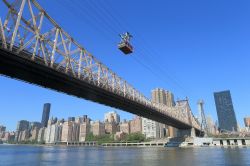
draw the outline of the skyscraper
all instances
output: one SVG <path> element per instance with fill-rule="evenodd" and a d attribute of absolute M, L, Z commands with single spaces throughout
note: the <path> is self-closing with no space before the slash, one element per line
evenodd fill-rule
<path fill-rule="evenodd" d="M 68 121 L 76 122 L 75 121 L 75 117 L 68 117 Z"/>
<path fill-rule="evenodd" d="M 164 104 L 170 107 L 173 107 L 175 104 L 174 97 L 173 93 L 170 92 L 160 88 L 157 88 L 151 91 L 152 97 L 152 101 L 156 103 Z"/>
<path fill-rule="evenodd" d="M 45 103 L 43 109 L 42 122 L 41 120 L 42 126 L 43 127 L 47 127 L 47 125 L 49 118 L 51 104 L 49 103 Z"/>
<path fill-rule="evenodd" d="M 71 138 L 73 131 L 73 122 L 71 121 L 68 121 L 64 122 L 62 126 L 62 130 L 61 141 L 64 142 L 69 142 L 73 140 L 71 140 L 72 136 Z"/>
<path fill-rule="evenodd" d="M 218 117 L 219 127 L 222 130 L 233 131 L 237 131 L 237 123 L 235 114 L 231 97 L 230 91 L 228 89 L 227 91 L 217 92 L 214 93 L 214 96 L 216 107 Z"/>
<path fill-rule="evenodd" d="M 105 127 L 104 123 L 100 122 L 101 121 L 97 121 L 93 123 L 92 126 L 92 131 L 94 136 L 100 136 L 105 134 Z"/>
<path fill-rule="evenodd" d="M 39 122 L 30 122 L 29 126 L 30 130 L 34 130 L 32 129 L 36 128 L 40 129 L 42 126 L 43 125 Z"/>
<path fill-rule="evenodd" d="M 118 129 L 117 123 L 113 122 L 111 122 L 105 121 L 104 126 L 105 124 L 105 133 L 110 134 L 115 134 L 117 131 L 117 127 Z"/>
<path fill-rule="evenodd" d="M 214 123 L 212 118 L 211 115 L 208 115 L 206 118 L 206 120 L 208 128 L 208 133 L 212 134 L 216 134 L 216 132 L 215 123 Z"/>
<path fill-rule="evenodd" d="M 244 119 L 245 127 L 250 127 L 250 117 L 245 117 Z"/>
<path fill-rule="evenodd" d="M 142 118 L 138 116 L 135 116 L 130 122 L 130 133 L 142 133 Z"/>
<path fill-rule="evenodd" d="M 84 122 L 80 124 L 79 139 L 80 142 L 82 142 L 86 141 L 86 138 L 90 131 L 90 127 L 91 127 L 89 122 Z"/>
<path fill-rule="evenodd" d="M 104 117 L 104 121 L 110 122 L 114 122 L 118 124 L 120 121 L 120 116 L 121 115 L 117 114 L 118 113 L 114 111 L 112 112 L 105 113 Z"/>
<path fill-rule="evenodd" d="M 30 123 L 31 122 L 24 120 L 20 120 L 22 121 L 18 121 L 16 131 L 15 137 L 15 141 L 21 141 L 22 133 L 24 131 L 28 131 Z M 26 134 L 26 132 L 23 133 Z"/>
<path fill-rule="evenodd" d="M 127 134 L 130 134 L 130 123 L 127 121 L 125 120 L 119 124 L 120 131 Z"/>
<path fill-rule="evenodd" d="M 22 121 L 18 121 L 17 126 L 16 132 L 17 131 L 22 131 L 30 129 L 29 128 L 29 126 L 30 122 L 25 120 L 20 120 Z"/>
<path fill-rule="evenodd" d="M 174 95 L 169 91 L 165 90 L 161 88 L 156 88 L 151 91 L 152 101 L 152 102 L 156 103 L 163 104 L 169 107 L 173 107 L 175 106 Z M 165 133 L 168 129 L 169 133 L 168 135 L 171 137 L 173 137 L 176 135 L 172 134 L 176 132 L 176 131 L 177 130 L 170 126 L 166 126 L 165 124 L 157 123 L 156 123 L 158 127 L 154 128 L 156 135 L 160 135 L 160 138 L 164 137 L 166 135 Z"/>
<path fill-rule="evenodd" d="M 1 125 L 0 126 L 0 133 L 2 133 L 6 131 L 6 127 Z"/>
<path fill-rule="evenodd" d="M 152 120 L 146 118 L 142 118 L 142 132 L 146 137 L 147 138 L 159 139 L 160 137 L 160 127 L 159 123 Z"/>

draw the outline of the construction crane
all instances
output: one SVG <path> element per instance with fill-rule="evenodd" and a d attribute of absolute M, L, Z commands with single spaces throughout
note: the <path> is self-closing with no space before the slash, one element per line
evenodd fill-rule
<path fill-rule="evenodd" d="M 129 54 L 133 52 L 133 48 L 131 44 L 130 45 L 130 40 L 132 37 L 132 36 L 129 32 L 125 32 L 127 33 L 121 34 L 120 33 L 121 41 L 118 45 L 118 48 L 125 54 Z"/>

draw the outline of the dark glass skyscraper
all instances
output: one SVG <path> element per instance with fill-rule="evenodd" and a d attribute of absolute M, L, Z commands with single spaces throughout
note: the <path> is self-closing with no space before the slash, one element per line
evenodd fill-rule
<path fill-rule="evenodd" d="M 42 122 L 41 120 L 42 126 L 43 127 L 47 127 L 47 125 L 49 118 L 51 104 L 49 103 L 45 103 L 43 109 Z"/>
<path fill-rule="evenodd" d="M 237 123 L 235 114 L 231 97 L 230 91 L 228 89 L 227 91 L 217 92 L 214 93 L 214 96 L 216 107 L 218 117 L 219 127 L 221 130 L 236 131 L 237 131 Z"/>

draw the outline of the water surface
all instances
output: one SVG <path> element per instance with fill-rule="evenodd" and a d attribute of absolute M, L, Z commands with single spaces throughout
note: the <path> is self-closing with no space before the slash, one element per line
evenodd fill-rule
<path fill-rule="evenodd" d="M 119 147 L 115 148 L 111 147 L 110 148 L 102 147 L 76 147 L 42 146 L 0 145 L 0 165 L 7 166 L 19 165 L 23 166 L 27 165 L 32 166 L 69 166 L 97 165 L 108 166 L 129 166 L 137 165 L 150 166 L 156 165 L 183 166 L 212 166 L 216 165 L 237 166 L 243 165 L 244 166 L 250 166 L 250 148 L 243 148 L 233 147 L 229 148 L 213 147 L 189 148 L 145 148 Z"/>

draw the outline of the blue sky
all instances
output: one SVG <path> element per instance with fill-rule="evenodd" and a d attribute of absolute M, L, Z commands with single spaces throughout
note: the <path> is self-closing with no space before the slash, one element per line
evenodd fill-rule
<path fill-rule="evenodd" d="M 202 98 L 205 102 L 205 113 L 211 115 L 215 121 L 217 117 L 213 96 L 213 92 L 230 89 L 238 123 L 243 126 L 243 117 L 249 116 L 250 101 L 250 76 L 250 57 L 250 1 L 246 0 L 188 0 L 175 0 L 139 1 L 129 0 L 125 1 L 105 0 L 53 0 L 37 0 L 49 14 L 55 20 L 73 37 L 98 59 L 144 94 L 149 97 L 151 89 L 159 87 L 172 91 L 176 98 L 182 99 L 188 96 L 193 112 L 197 114 L 197 101 Z M 17 120 L 26 119 L 32 121 L 41 121 L 43 103 L 48 102 L 52 103 L 51 115 L 63 118 L 87 114 L 93 119 L 103 119 L 104 113 L 115 109 L 51 90 L 8 78 L 0 76 L 0 102 L 1 106 L 0 113 L 0 124 L 6 125 L 9 130 L 15 130 Z M 131 42 L 135 48 L 135 53 L 129 56 L 124 55 L 116 48 L 119 41 L 118 33 L 129 31 L 134 37 Z M 122 118 L 130 119 L 134 115 L 117 110 Z M 0 2 L 0 10 L 4 3 Z M 0 16 L 4 18 L 2 10 Z"/>

